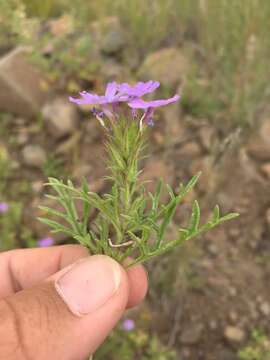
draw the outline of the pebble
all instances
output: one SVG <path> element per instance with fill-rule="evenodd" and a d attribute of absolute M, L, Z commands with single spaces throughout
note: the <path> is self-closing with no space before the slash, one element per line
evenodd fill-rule
<path fill-rule="evenodd" d="M 243 341 L 245 338 L 245 332 L 241 329 L 235 326 L 226 326 L 225 330 L 224 331 L 224 335 L 225 339 L 229 341 L 230 343 L 234 344 L 243 342 Z"/>
<path fill-rule="evenodd" d="M 229 287 L 228 290 L 228 292 L 231 297 L 235 297 L 237 294 L 237 289 L 234 287 Z"/>
<path fill-rule="evenodd" d="M 68 99 L 62 98 L 56 98 L 56 99 L 48 103 L 43 107 L 42 112 L 43 117 L 46 124 L 52 136 L 56 138 L 60 138 L 64 136 L 72 134 L 76 130 L 78 122 L 78 115 L 76 105 L 68 102 Z"/>
<path fill-rule="evenodd" d="M 269 179 L 270 179 L 270 162 L 268 162 L 266 163 L 261 166 L 261 170 L 264 175 Z"/>
<path fill-rule="evenodd" d="M 268 208 L 266 212 L 266 220 L 269 227 L 270 227 L 270 208 Z"/>
<path fill-rule="evenodd" d="M 46 154 L 44 150 L 41 146 L 37 145 L 27 145 L 23 148 L 22 152 L 23 160 L 25 164 L 31 167 L 33 167 L 42 168 L 42 167 L 46 161 Z"/>
<path fill-rule="evenodd" d="M 263 315 L 268 316 L 270 315 L 270 304 L 267 302 L 263 302 L 260 306 L 260 310 Z"/>
<path fill-rule="evenodd" d="M 198 343 L 200 341 L 203 329 L 203 325 L 201 324 L 190 324 L 188 328 L 183 330 L 181 335 L 180 337 L 180 341 L 182 344 L 191 345 Z"/>
<path fill-rule="evenodd" d="M 209 328 L 212 330 L 217 330 L 218 326 L 218 324 L 217 320 L 213 319 L 214 320 L 210 320 L 208 326 L 209 324 Z"/>
<path fill-rule="evenodd" d="M 234 323 L 238 320 L 238 314 L 233 310 L 231 310 L 228 315 L 229 319 Z"/>
<path fill-rule="evenodd" d="M 219 249 L 217 245 L 213 243 L 212 243 L 210 244 L 209 244 L 207 248 L 208 248 L 209 253 L 214 256 L 217 256 L 219 253 Z"/>

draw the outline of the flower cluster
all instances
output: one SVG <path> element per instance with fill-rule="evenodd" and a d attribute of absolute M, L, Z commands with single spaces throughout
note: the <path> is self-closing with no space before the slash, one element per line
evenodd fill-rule
<path fill-rule="evenodd" d="M 179 100 L 180 96 L 176 94 L 172 98 L 150 101 L 146 101 L 142 99 L 142 96 L 154 92 L 160 85 L 160 83 L 156 81 L 150 81 L 146 82 L 139 82 L 133 86 L 126 83 L 119 84 L 115 82 L 108 83 L 106 88 L 105 95 L 101 96 L 84 91 L 80 93 L 81 99 L 70 97 L 70 101 L 80 105 L 91 105 L 93 113 L 104 127 L 103 117 L 106 116 L 110 119 L 117 118 L 117 111 L 121 103 L 126 103 L 131 109 L 133 118 L 137 118 L 137 110 L 142 110 L 143 112 L 140 123 L 144 122 L 151 126 L 154 124 L 153 119 L 154 110 L 158 107 L 164 106 L 175 102 Z"/>
<path fill-rule="evenodd" d="M 0 213 L 6 213 L 9 209 L 9 204 L 4 202 L 0 202 Z"/>
<path fill-rule="evenodd" d="M 53 238 L 51 237 L 44 237 L 46 238 L 39 239 L 37 242 L 37 246 L 40 247 L 48 247 L 54 245 L 54 241 L 55 242 Z"/>

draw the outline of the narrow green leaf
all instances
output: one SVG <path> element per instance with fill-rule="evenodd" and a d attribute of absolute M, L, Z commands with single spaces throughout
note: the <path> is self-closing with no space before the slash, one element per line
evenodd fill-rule
<path fill-rule="evenodd" d="M 174 216 L 177 204 L 177 198 L 173 200 L 172 200 L 167 207 L 166 212 L 165 212 L 163 221 L 160 227 L 158 236 L 156 248 L 160 248 L 162 241 L 164 237 L 165 231 L 167 227 L 171 221 L 173 216 Z"/>
<path fill-rule="evenodd" d="M 73 237 L 74 237 L 74 232 L 66 227 L 60 224 L 55 221 L 46 218 L 42 218 L 38 217 L 37 219 L 41 222 L 50 227 L 54 229 L 54 232 L 61 232 L 61 231 Z"/>
<path fill-rule="evenodd" d="M 224 216 L 220 217 L 219 222 L 220 223 L 230 220 L 231 220 L 239 216 L 239 213 L 230 213 Z"/>
<path fill-rule="evenodd" d="M 45 212 L 49 214 L 63 218 L 67 219 L 66 218 L 66 215 L 63 213 L 51 208 L 44 206 L 39 206 L 39 210 L 40 209 Z"/>
<path fill-rule="evenodd" d="M 210 221 L 215 224 L 216 223 L 219 221 L 220 215 L 220 210 L 218 205 L 216 205 L 213 211 L 212 217 Z"/>
<path fill-rule="evenodd" d="M 193 204 L 192 211 L 192 213 L 190 221 L 189 229 L 190 233 L 195 233 L 198 229 L 200 221 L 200 208 L 197 200 L 195 200 Z"/>
<path fill-rule="evenodd" d="M 169 184 L 166 184 L 166 187 L 171 199 L 172 200 L 176 198 L 174 197 L 176 197 L 174 192 L 172 188 Z"/>
<path fill-rule="evenodd" d="M 201 175 L 201 172 L 198 173 L 191 178 L 191 179 L 185 187 L 185 194 L 189 192 L 196 184 L 198 180 Z"/>

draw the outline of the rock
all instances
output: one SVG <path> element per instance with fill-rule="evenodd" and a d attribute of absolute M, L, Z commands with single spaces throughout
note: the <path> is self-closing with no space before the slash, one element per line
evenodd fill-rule
<path fill-rule="evenodd" d="M 98 21 L 94 22 L 91 27 L 93 36 L 95 41 L 99 47 L 102 52 L 108 55 L 112 55 L 117 54 L 122 51 L 126 44 L 126 39 L 125 32 L 120 23 L 118 17 L 108 17 Z"/>
<path fill-rule="evenodd" d="M 213 319 L 209 321 L 209 325 L 208 323 L 210 329 L 214 331 L 218 329 L 218 324 L 217 320 Z"/>
<path fill-rule="evenodd" d="M 118 63 L 112 59 L 102 61 L 100 66 L 99 73 L 102 78 L 106 81 L 108 82 L 117 79 L 118 82 L 124 81 L 128 77 L 126 69 Z"/>
<path fill-rule="evenodd" d="M 45 102 L 47 98 L 47 93 L 42 88 L 42 84 L 44 84 L 44 79 L 37 69 L 27 61 L 27 54 L 29 53 L 29 49 L 20 47 L 12 51 L 0 59 L 0 110 L 3 110 L 23 116 L 32 116 L 38 113 L 41 107 Z"/>
<path fill-rule="evenodd" d="M 238 319 L 239 317 L 237 313 L 233 310 L 231 310 L 228 315 L 230 322 L 231 320 L 234 324 Z"/>
<path fill-rule="evenodd" d="M 195 344 L 199 342 L 201 338 L 203 329 L 203 325 L 201 324 L 190 324 L 188 328 L 183 330 L 181 335 L 180 338 L 180 342 L 183 344 L 187 345 L 191 345 Z"/>
<path fill-rule="evenodd" d="M 42 147 L 38 145 L 28 145 L 24 147 L 22 151 L 23 160 L 26 165 L 33 167 L 42 168 L 42 167 L 46 161 L 46 154 Z"/>
<path fill-rule="evenodd" d="M 254 136 L 251 137 L 250 140 L 247 145 L 247 150 L 249 154 L 257 159 L 262 160 L 270 160 L 270 119 L 266 119 L 262 124 L 260 128 L 259 133 Z"/>
<path fill-rule="evenodd" d="M 266 219 L 268 227 L 270 228 L 270 208 L 268 208 L 266 212 Z"/>
<path fill-rule="evenodd" d="M 265 141 L 270 147 L 270 119 L 266 119 L 262 124 L 261 128 L 260 126 L 259 134 L 262 140 Z"/>
<path fill-rule="evenodd" d="M 49 130 L 54 137 L 59 138 L 64 136 L 69 135 L 75 131 L 77 127 L 78 121 L 78 114 L 76 106 L 68 102 L 68 99 L 64 98 L 56 98 L 56 99 L 48 103 L 44 106 L 42 110 L 42 114 L 47 125 Z"/>
<path fill-rule="evenodd" d="M 165 87 L 174 87 L 178 84 L 183 84 L 188 70 L 188 62 L 182 51 L 176 48 L 167 48 L 160 50 L 153 53 L 148 56 L 143 63 L 139 71 L 138 76 L 147 80 L 156 80 L 160 82 Z"/>
<path fill-rule="evenodd" d="M 227 326 L 224 331 L 224 336 L 227 341 L 232 344 L 237 344 L 242 343 L 245 338 L 245 332 L 241 329 L 235 326 Z"/>
<path fill-rule="evenodd" d="M 267 302 L 263 302 L 260 306 L 260 310 L 262 314 L 268 317 L 270 314 L 270 304 Z"/>
<path fill-rule="evenodd" d="M 261 166 L 261 170 L 264 175 L 269 179 L 270 179 L 270 163 L 268 163 L 270 162 L 266 163 Z"/>

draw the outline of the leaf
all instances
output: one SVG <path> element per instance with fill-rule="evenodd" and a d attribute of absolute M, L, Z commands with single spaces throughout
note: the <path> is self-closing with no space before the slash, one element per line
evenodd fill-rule
<path fill-rule="evenodd" d="M 38 217 L 37 219 L 44 224 L 49 226 L 54 229 L 54 232 L 61 232 L 61 231 L 73 237 L 74 237 L 74 232 L 66 227 L 60 224 L 55 221 L 46 218 L 42 218 Z"/>
<path fill-rule="evenodd" d="M 187 194 L 196 184 L 198 180 L 201 175 L 202 172 L 200 172 L 198 173 L 191 178 L 191 179 L 185 187 L 185 194 Z"/>
<path fill-rule="evenodd" d="M 171 199 L 172 200 L 176 198 L 174 197 L 176 197 L 172 188 L 169 184 L 166 184 L 166 187 Z"/>
<path fill-rule="evenodd" d="M 157 210 L 160 199 L 161 194 L 163 186 L 163 181 L 160 179 L 157 185 L 154 195 L 151 194 L 152 202 L 152 210 L 156 211 Z"/>
<path fill-rule="evenodd" d="M 181 228 L 178 230 L 180 234 L 180 236 L 187 236 L 189 234 L 189 230 L 187 229 Z"/>
<path fill-rule="evenodd" d="M 219 223 L 222 223 L 226 221 L 231 220 L 239 216 L 241 214 L 237 213 L 230 213 L 224 216 L 219 219 Z"/>
<path fill-rule="evenodd" d="M 200 221 L 200 208 L 197 200 L 195 200 L 193 204 L 192 211 L 192 213 L 189 228 L 190 233 L 194 233 L 199 230 L 198 229 Z"/>
<path fill-rule="evenodd" d="M 48 207 L 44 206 L 39 206 L 39 210 L 40 209 L 46 213 L 50 214 L 51 215 L 57 216 L 63 218 L 67 219 L 66 218 L 66 215 L 63 213 Z"/>
<path fill-rule="evenodd" d="M 167 207 L 166 212 L 165 212 L 163 221 L 160 227 L 157 242 L 157 248 L 159 248 L 163 239 L 165 231 L 167 227 L 171 221 L 176 209 L 177 203 L 177 198 L 175 198 L 175 199 L 171 201 Z"/>
<path fill-rule="evenodd" d="M 218 205 L 216 205 L 213 211 L 212 217 L 210 221 L 210 222 L 215 224 L 216 223 L 219 221 L 220 217 L 220 210 Z"/>

